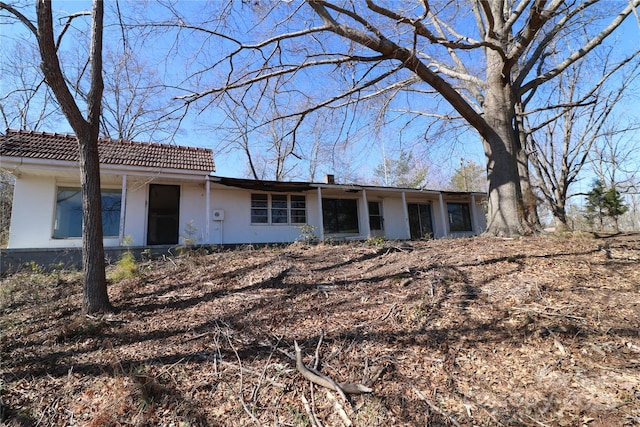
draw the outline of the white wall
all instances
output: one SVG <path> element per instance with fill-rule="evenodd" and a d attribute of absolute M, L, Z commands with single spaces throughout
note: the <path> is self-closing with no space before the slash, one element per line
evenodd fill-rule
<path fill-rule="evenodd" d="M 52 239 L 55 216 L 56 190 L 58 185 L 65 186 L 79 186 L 79 183 L 73 183 L 69 181 L 58 182 L 55 178 L 43 176 L 23 176 L 15 180 L 15 186 L 8 248 L 45 248 L 68 247 L 82 247 L 82 238 Z M 109 238 L 104 240 L 105 246 L 118 246 L 118 238 Z"/>
<path fill-rule="evenodd" d="M 292 242 L 300 239 L 302 233 L 298 225 L 252 225 L 250 217 L 252 191 L 212 184 L 210 194 L 210 211 L 224 210 L 224 221 L 216 221 L 210 213 L 209 238 L 206 237 L 206 204 L 205 183 L 189 181 L 150 180 L 144 177 L 128 177 L 127 184 L 124 235 L 129 237 L 132 246 L 146 245 L 148 196 L 150 183 L 181 185 L 179 236 L 195 238 L 195 242 L 207 245 L 257 243 L 279 243 Z M 46 176 L 24 176 L 16 180 L 9 243 L 8 248 L 36 248 L 81 247 L 81 238 L 52 239 L 57 185 L 80 186 L 70 178 L 58 179 Z M 367 191 L 367 199 L 371 201 L 381 201 L 384 221 L 384 236 L 388 239 L 409 239 L 401 191 Z M 406 193 L 406 203 L 431 203 L 433 224 L 435 237 L 444 237 L 449 229 L 443 229 L 443 219 L 439 203 L 434 194 Z M 314 226 L 316 235 L 321 236 L 317 189 L 301 193 L 306 195 L 306 208 L 307 224 Z M 343 189 L 323 189 L 322 196 L 357 199 L 358 204 L 360 236 L 351 236 L 366 239 L 364 202 L 361 195 L 346 194 Z M 486 228 L 483 207 L 478 197 L 472 208 L 474 233 L 461 233 L 460 235 L 477 234 Z M 120 188 L 121 177 L 111 176 L 103 182 L 110 183 L 105 188 Z M 119 238 L 110 238 L 104 240 L 105 246 L 119 246 Z M 186 229 L 189 222 L 195 231 L 193 236 L 186 236 Z M 469 198 L 458 199 L 454 201 L 470 202 Z"/>
<path fill-rule="evenodd" d="M 269 225 L 257 225 L 251 224 L 251 191 L 247 190 L 234 189 L 229 187 L 212 187 L 210 202 L 211 210 L 224 210 L 224 221 L 214 221 L 211 215 L 212 221 L 210 227 L 210 244 L 218 245 L 222 244 L 283 243 L 296 241 L 302 235 L 298 225 L 283 225 L 279 224 Z M 307 222 L 312 224 L 310 215 L 318 208 L 312 207 L 310 193 L 306 193 Z"/>

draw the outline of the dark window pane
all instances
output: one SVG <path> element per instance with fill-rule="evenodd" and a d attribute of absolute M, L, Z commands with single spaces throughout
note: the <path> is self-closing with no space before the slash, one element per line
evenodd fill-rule
<path fill-rule="evenodd" d="M 287 205 L 288 207 L 287 199 L 287 195 L 272 195 L 271 204 L 272 204 L 271 215 L 271 222 L 275 224 L 284 224 L 288 223 L 288 212 Z"/>
<path fill-rule="evenodd" d="M 64 238 L 81 237 L 82 233 L 82 205 L 81 192 L 79 188 L 65 187 L 59 187 L 57 192 L 55 222 L 53 233 L 53 238 Z M 121 190 L 102 190 L 102 211 L 103 237 L 113 237 L 119 235 L 121 203 Z"/>
<path fill-rule="evenodd" d="M 359 233 L 358 221 L 357 200 L 349 199 L 323 199 L 323 220 L 325 233 Z"/>
<path fill-rule="evenodd" d="M 447 205 L 450 227 L 451 232 L 461 231 L 472 231 L 469 204 L 463 203 L 448 203 Z"/>
<path fill-rule="evenodd" d="M 369 216 L 369 226 L 371 230 L 383 230 L 383 220 L 381 206 L 381 202 L 368 202 Z"/>
<path fill-rule="evenodd" d="M 268 223 L 268 194 L 251 194 L 251 223 Z"/>
<path fill-rule="evenodd" d="M 302 224 L 306 223 L 306 200 L 304 196 L 291 195 L 291 224 Z"/>
<path fill-rule="evenodd" d="M 121 204 L 121 190 L 102 190 L 102 211 L 103 233 L 104 237 L 113 237 L 119 235 Z"/>

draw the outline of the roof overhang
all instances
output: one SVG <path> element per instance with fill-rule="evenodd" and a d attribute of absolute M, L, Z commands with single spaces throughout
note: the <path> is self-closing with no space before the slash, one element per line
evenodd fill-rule
<path fill-rule="evenodd" d="M 270 181 L 237 178 L 215 177 L 208 178 L 213 182 L 226 186 L 252 190 L 256 191 L 277 192 L 304 192 L 312 190 L 314 188 L 310 183 L 302 182 L 292 182 Z"/>
<path fill-rule="evenodd" d="M 20 157 L 0 156 L 0 168 L 19 178 L 22 174 L 45 175 L 77 176 L 80 166 L 78 162 L 44 159 L 39 159 Z M 100 171 L 101 175 L 122 175 L 161 178 L 187 180 L 204 180 L 210 174 L 204 171 L 198 171 L 181 169 L 165 168 L 154 168 L 135 166 L 120 165 L 100 164 Z"/>

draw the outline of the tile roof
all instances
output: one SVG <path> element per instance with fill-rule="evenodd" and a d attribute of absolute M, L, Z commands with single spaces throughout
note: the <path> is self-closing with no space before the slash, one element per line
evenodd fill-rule
<path fill-rule="evenodd" d="M 215 171 L 212 150 L 208 149 L 155 143 L 147 143 L 100 138 L 98 144 L 100 160 L 101 164 L 134 166 L 156 168 L 167 168 L 211 172 Z M 73 135 L 19 130 L 7 130 L 4 135 L 0 135 L 0 155 L 10 157 L 22 157 L 38 159 L 45 159 L 78 162 L 79 158 L 77 138 Z"/>

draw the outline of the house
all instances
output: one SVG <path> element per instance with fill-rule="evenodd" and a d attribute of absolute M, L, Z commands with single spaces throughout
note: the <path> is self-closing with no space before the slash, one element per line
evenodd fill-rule
<path fill-rule="evenodd" d="M 101 139 L 99 143 L 102 195 L 104 244 L 106 249 L 128 246 L 152 247 L 171 246 L 187 243 L 206 245 L 265 244 L 294 242 L 310 231 L 319 239 L 362 240 L 373 237 L 392 239 L 415 239 L 427 237 L 466 236 L 481 233 L 486 227 L 483 206 L 485 193 L 450 192 L 335 183 L 330 175 L 323 183 L 262 181 L 214 176 L 213 152 L 208 149 L 107 139 Z M 2 251 L 3 258 L 20 252 L 73 250 L 81 247 L 81 205 L 77 139 L 71 135 L 29 131 L 8 130 L 0 138 L 0 167 L 16 177 L 8 248 Z"/>

